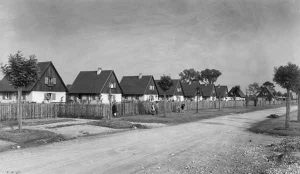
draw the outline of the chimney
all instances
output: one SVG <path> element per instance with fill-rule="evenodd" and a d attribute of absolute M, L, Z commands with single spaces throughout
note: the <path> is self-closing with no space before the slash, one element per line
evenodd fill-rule
<path fill-rule="evenodd" d="M 101 75 L 100 74 L 102 70 L 103 69 L 99 67 L 97 71 L 97 75 Z"/>
<path fill-rule="evenodd" d="M 139 73 L 138 78 L 141 79 L 142 77 L 142 73 Z"/>

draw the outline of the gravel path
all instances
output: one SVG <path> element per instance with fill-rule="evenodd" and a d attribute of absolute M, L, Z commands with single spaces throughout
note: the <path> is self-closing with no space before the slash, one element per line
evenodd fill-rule
<path fill-rule="evenodd" d="M 266 116 L 272 113 L 281 114 L 285 112 L 285 108 L 278 108 L 242 114 L 236 114 L 184 124 L 173 126 L 169 126 L 152 129 L 130 131 L 113 134 L 106 137 L 100 136 L 82 138 L 70 141 L 56 143 L 44 146 L 0 153 L 0 171 L 19 171 L 23 173 L 112 173 L 229 173 L 257 173 L 264 168 L 268 164 L 264 157 L 264 145 L 280 140 L 270 136 L 253 134 L 245 130 L 253 123 L 266 119 Z M 292 106 L 292 110 L 297 109 Z"/>

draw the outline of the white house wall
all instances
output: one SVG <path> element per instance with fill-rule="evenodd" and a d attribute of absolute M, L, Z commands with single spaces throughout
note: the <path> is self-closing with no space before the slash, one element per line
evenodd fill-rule
<path fill-rule="evenodd" d="M 32 91 L 29 95 L 27 101 L 39 103 L 48 102 L 46 99 L 45 101 L 45 94 L 49 93 L 54 94 L 55 94 L 55 98 L 54 100 L 50 100 L 49 102 L 66 102 L 66 92 L 61 92 L 45 91 Z"/>
<path fill-rule="evenodd" d="M 107 104 L 109 104 L 109 94 L 102 93 L 101 96 L 102 103 Z M 112 96 L 113 99 L 114 97 L 114 101 L 111 102 L 121 102 L 122 98 L 122 94 L 111 94 Z"/>
<path fill-rule="evenodd" d="M 62 92 L 44 91 L 32 91 L 32 92 L 26 95 L 26 97 L 25 101 L 28 102 L 34 102 L 38 103 L 49 102 L 65 102 L 66 100 L 66 92 Z M 11 99 L 3 99 L 3 95 L 7 94 L 5 93 L 1 93 L 0 96 L 0 102 L 3 103 L 7 103 L 16 102 L 17 100 L 17 93 L 12 93 L 11 95 Z M 55 100 L 46 101 L 45 98 L 45 94 L 47 93 L 54 93 L 56 97 L 55 96 Z M 22 97 L 22 101 L 24 101 L 23 99 Z"/>
<path fill-rule="evenodd" d="M 144 96 L 139 97 L 139 100 L 142 101 L 151 101 L 151 100 L 152 96 L 153 96 L 153 100 L 152 101 L 158 101 L 159 99 L 158 100 L 158 95 L 143 95 Z"/>

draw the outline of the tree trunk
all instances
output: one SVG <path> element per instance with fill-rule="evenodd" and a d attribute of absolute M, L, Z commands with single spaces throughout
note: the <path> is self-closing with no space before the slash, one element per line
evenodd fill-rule
<path fill-rule="evenodd" d="M 286 113 L 285 128 L 288 129 L 289 128 L 290 114 L 290 89 L 287 89 L 287 93 L 286 104 Z"/>
<path fill-rule="evenodd" d="M 221 110 L 221 98 L 219 96 L 219 110 Z"/>
<path fill-rule="evenodd" d="M 196 113 L 198 113 L 198 111 L 199 105 L 198 107 L 199 103 L 199 95 L 197 93 L 197 104 Z"/>
<path fill-rule="evenodd" d="M 17 114 L 18 126 L 20 133 L 22 130 L 22 119 L 21 106 L 21 102 L 22 88 L 18 88 L 17 91 L 18 91 L 17 100 Z"/>
<path fill-rule="evenodd" d="M 164 115 L 162 116 L 166 117 L 166 93 L 164 93 Z"/>
<path fill-rule="evenodd" d="M 300 121 L 300 92 L 298 92 L 298 109 L 297 120 Z"/>

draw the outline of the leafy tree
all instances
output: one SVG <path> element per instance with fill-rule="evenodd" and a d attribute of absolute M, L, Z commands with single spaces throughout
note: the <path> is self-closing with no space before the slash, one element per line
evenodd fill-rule
<path fill-rule="evenodd" d="M 190 69 L 186 69 L 182 71 L 179 75 L 182 82 L 191 83 L 195 81 L 197 81 L 201 80 L 200 72 L 196 71 L 196 70 L 192 68 Z"/>
<path fill-rule="evenodd" d="M 17 103 L 18 103 L 17 113 L 18 117 L 18 121 L 19 131 L 23 130 L 22 129 L 22 115 L 20 111 L 20 104 L 22 92 L 22 88 L 23 89 L 29 86 L 37 80 L 38 76 L 38 71 L 37 60 L 34 55 L 29 56 L 29 59 L 26 59 L 21 52 L 22 51 L 18 51 L 18 52 L 14 54 L 10 54 L 8 59 L 8 63 L 1 67 L 3 73 L 12 86 L 17 89 L 18 93 Z"/>
<path fill-rule="evenodd" d="M 276 96 L 280 97 L 284 95 L 279 91 L 277 91 L 276 94 Z"/>
<path fill-rule="evenodd" d="M 213 69 L 206 69 L 202 71 L 201 72 L 201 81 L 203 81 L 205 83 L 209 84 L 213 84 L 217 81 L 218 77 L 222 74 L 219 70 Z"/>
<path fill-rule="evenodd" d="M 171 76 L 167 76 L 163 75 L 158 83 L 159 87 L 164 91 L 164 117 L 166 117 L 166 91 L 167 91 L 173 86 L 173 82 L 171 78 L 169 77 Z"/>
<path fill-rule="evenodd" d="M 248 85 L 248 90 L 250 94 L 251 95 L 255 95 L 260 89 L 260 87 L 258 83 L 256 82 L 253 83 Z"/>
<path fill-rule="evenodd" d="M 267 81 L 263 83 L 262 87 L 266 87 L 270 89 L 273 95 L 276 95 L 275 87 L 274 83 Z"/>
<path fill-rule="evenodd" d="M 272 82 L 271 82 L 268 81 L 264 82 L 262 86 L 267 87 L 272 90 L 274 90 L 275 86 Z"/>
<path fill-rule="evenodd" d="M 274 75 L 273 81 L 280 85 L 281 87 L 286 89 L 287 90 L 286 107 L 286 115 L 285 128 L 289 128 L 290 114 L 290 94 L 291 90 L 293 90 L 297 84 L 300 74 L 300 70 L 298 66 L 294 64 L 290 63 L 286 64 L 288 65 L 277 67 L 279 68 L 275 67 L 274 70 L 275 74 Z"/>
<path fill-rule="evenodd" d="M 240 86 L 238 85 L 235 86 L 230 90 L 229 95 L 234 97 L 234 100 L 236 100 L 236 96 L 237 97 L 240 90 Z"/>

